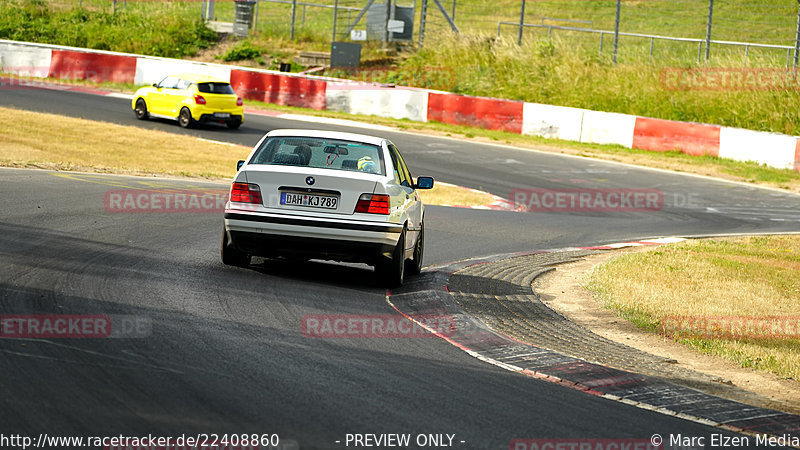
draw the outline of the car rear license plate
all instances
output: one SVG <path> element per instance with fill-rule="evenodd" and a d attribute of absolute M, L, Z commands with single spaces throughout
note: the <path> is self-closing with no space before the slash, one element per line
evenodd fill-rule
<path fill-rule="evenodd" d="M 230 113 L 214 113 L 214 117 L 221 118 L 228 118 L 230 117 Z"/>
<path fill-rule="evenodd" d="M 309 194 L 299 193 L 295 193 L 281 192 L 281 205 L 301 206 L 330 209 L 336 209 L 338 205 L 338 197 Z"/>

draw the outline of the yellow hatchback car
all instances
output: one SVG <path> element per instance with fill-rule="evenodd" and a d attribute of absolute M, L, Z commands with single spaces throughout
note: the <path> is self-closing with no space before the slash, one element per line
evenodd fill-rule
<path fill-rule="evenodd" d="M 137 90 L 132 100 L 132 107 L 138 119 L 142 120 L 152 117 L 176 120 L 183 128 L 189 128 L 198 123 L 216 122 L 225 124 L 231 129 L 238 129 L 243 121 L 243 98 L 238 97 L 228 82 L 203 75 L 181 74 L 168 76 L 157 83 Z"/>

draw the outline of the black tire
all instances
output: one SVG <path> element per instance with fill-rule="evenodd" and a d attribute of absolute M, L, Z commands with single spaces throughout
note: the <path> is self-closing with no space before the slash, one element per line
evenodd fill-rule
<path fill-rule="evenodd" d="M 420 274 L 423 266 L 424 244 L 424 223 L 420 225 L 420 230 L 418 239 L 414 249 L 413 259 L 408 262 L 408 266 L 407 270 L 409 274 L 414 275 Z"/>
<path fill-rule="evenodd" d="M 189 128 L 194 127 L 195 121 L 192 117 L 190 110 L 184 106 L 180 112 L 178 121 L 180 126 L 184 128 Z"/>
<path fill-rule="evenodd" d="M 375 268 L 375 272 L 379 282 L 383 286 L 389 288 L 397 287 L 403 284 L 405 273 L 405 229 L 404 229 L 390 259 L 385 259 L 377 263 Z"/>
<path fill-rule="evenodd" d="M 224 264 L 234 266 L 247 266 L 250 262 L 250 256 L 240 251 L 229 243 L 227 233 L 223 230 L 220 252 L 221 259 Z"/>
<path fill-rule="evenodd" d="M 136 117 L 140 120 L 144 120 L 149 118 L 149 112 L 148 112 L 145 100 L 139 97 L 136 102 L 136 106 L 134 110 Z"/>
<path fill-rule="evenodd" d="M 238 120 L 230 120 L 226 122 L 227 127 L 232 130 L 236 130 L 237 129 L 241 126 L 242 122 L 243 121 L 236 119 Z"/>

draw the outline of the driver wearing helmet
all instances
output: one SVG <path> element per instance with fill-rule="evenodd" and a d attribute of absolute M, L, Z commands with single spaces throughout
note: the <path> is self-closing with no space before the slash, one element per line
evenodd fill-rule
<path fill-rule="evenodd" d="M 370 156 L 364 156 L 358 160 L 357 165 L 358 170 L 369 173 L 378 173 L 378 169 L 377 166 Z"/>

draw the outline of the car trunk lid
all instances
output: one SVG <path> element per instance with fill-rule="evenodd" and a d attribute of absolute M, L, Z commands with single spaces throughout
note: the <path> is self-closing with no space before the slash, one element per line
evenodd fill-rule
<path fill-rule="evenodd" d="M 237 177 L 237 181 L 257 184 L 260 188 L 265 212 L 274 211 L 290 212 L 300 215 L 314 215 L 327 214 L 352 215 L 361 194 L 374 192 L 380 176 L 366 173 L 340 170 L 276 165 L 250 165 Z"/>

